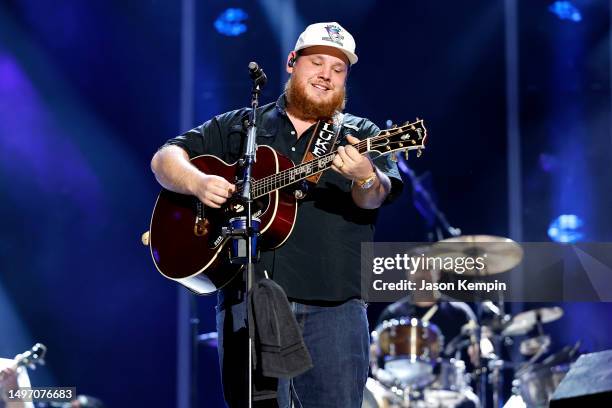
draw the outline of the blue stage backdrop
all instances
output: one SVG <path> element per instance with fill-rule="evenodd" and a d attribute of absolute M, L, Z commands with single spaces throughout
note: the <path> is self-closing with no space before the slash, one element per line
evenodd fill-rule
<path fill-rule="evenodd" d="M 182 2 L 162 1 L 116 2 L 66 0 L 61 2 L 5 1 L 0 6 L 0 258 L 0 357 L 10 357 L 39 341 L 49 346 L 47 365 L 32 374 L 33 385 L 76 386 L 79 392 L 99 396 L 110 407 L 176 407 L 177 357 L 177 286 L 157 273 L 139 236 L 147 229 L 158 187 L 149 168 L 150 157 L 167 139 L 185 131 L 180 125 Z M 451 223 L 465 234 L 510 235 L 507 126 L 505 1 L 474 0 L 467 3 L 366 1 L 213 1 L 194 3 L 194 47 L 193 122 L 187 127 L 195 127 L 216 114 L 247 105 L 249 98 L 248 61 L 255 60 L 266 69 L 269 81 L 262 95 L 262 104 L 276 100 L 286 82 L 285 59 L 301 29 L 315 21 L 338 21 L 356 36 L 359 63 L 350 70 L 347 111 L 372 119 L 378 126 L 424 118 L 430 136 L 424 156 L 407 160 Z M 520 220 L 524 241 L 549 241 L 548 226 L 561 214 L 574 214 L 584 221 L 584 241 L 610 241 L 612 233 L 610 188 L 612 149 L 610 142 L 610 4 L 580 1 L 581 20 L 561 19 L 544 3 L 518 2 L 519 95 L 522 154 L 520 163 L 523 200 Z M 566 317 L 550 326 L 556 349 L 582 339 L 585 352 L 612 348 L 612 334 L 604 322 L 612 306 L 588 304 L 564 304 Z M 413 202 L 412 185 L 406 177 L 404 194 L 381 212 L 375 235 L 378 241 L 425 241 L 428 227 Z M 199 406 L 223 407 L 215 349 L 201 346 L 198 358 Z M 200 332 L 214 331 L 214 296 L 197 299 Z M 374 323 L 384 304 L 371 304 L 367 312 Z"/>

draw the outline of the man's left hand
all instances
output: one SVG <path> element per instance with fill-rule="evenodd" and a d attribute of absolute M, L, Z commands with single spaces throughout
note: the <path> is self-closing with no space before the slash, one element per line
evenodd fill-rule
<path fill-rule="evenodd" d="M 346 178 L 354 181 L 363 180 L 371 176 L 374 171 L 374 166 L 368 157 L 359 153 L 359 152 L 356 148 L 352 146 L 360 141 L 359 139 L 350 135 L 347 135 L 347 140 L 351 145 L 342 146 L 338 147 L 336 156 L 333 159 L 331 168 L 342 175 Z"/>

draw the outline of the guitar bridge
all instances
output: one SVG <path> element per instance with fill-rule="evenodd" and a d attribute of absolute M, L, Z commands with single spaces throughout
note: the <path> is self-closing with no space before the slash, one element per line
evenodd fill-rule
<path fill-rule="evenodd" d="M 208 232 L 209 222 L 208 220 L 204 218 L 196 217 L 196 219 L 193 230 L 195 236 L 201 237 L 207 234 Z"/>
<path fill-rule="evenodd" d="M 204 217 L 204 206 L 202 202 L 198 201 L 196 208 L 196 217 L 194 225 L 193 230 L 195 236 L 201 237 L 207 234 L 208 232 L 209 221 Z"/>

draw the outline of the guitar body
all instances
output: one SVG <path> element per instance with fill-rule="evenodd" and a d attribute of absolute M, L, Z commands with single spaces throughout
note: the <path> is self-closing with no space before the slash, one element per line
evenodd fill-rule
<path fill-rule="evenodd" d="M 229 264 L 230 239 L 222 236 L 222 227 L 227 226 L 229 219 L 246 215 L 245 208 L 236 200 L 229 199 L 220 210 L 204 206 L 197 198 L 172 192 L 164 189 L 159 195 L 153 211 L 150 227 L 149 246 L 154 263 L 159 272 L 167 278 L 177 281 L 197 294 L 209 294 L 221 288 L 234 278 L 242 269 L 241 265 Z M 291 233 L 297 212 L 297 203 L 292 192 L 280 189 L 255 199 L 252 206 L 253 217 L 260 218 L 260 235 L 258 239 L 259 250 L 267 250 L 275 248 L 284 243 Z M 255 162 L 252 169 L 252 178 L 257 180 L 295 166 L 291 160 L 279 154 L 270 147 L 262 145 L 258 148 Z M 235 183 L 241 172 L 237 163 L 229 164 L 210 154 L 192 158 L 191 163 L 206 174 L 213 174 L 224 178 L 231 183 Z"/>

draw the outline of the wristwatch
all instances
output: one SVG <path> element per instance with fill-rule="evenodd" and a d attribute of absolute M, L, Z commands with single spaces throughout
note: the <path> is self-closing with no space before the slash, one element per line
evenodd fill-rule
<path fill-rule="evenodd" d="M 360 180 L 357 181 L 358 186 L 362 189 L 367 189 L 371 188 L 374 184 L 377 178 L 376 172 L 373 172 L 370 176 L 364 179 Z"/>

